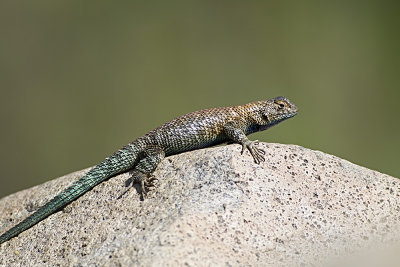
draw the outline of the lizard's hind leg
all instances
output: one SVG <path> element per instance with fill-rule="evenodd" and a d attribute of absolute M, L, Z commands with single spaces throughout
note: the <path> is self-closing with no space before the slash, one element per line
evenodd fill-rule
<path fill-rule="evenodd" d="M 164 159 L 165 155 L 163 149 L 158 146 L 147 146 L 143 151 L 140 156 L 139 163 L 135 167 L 132 172 L 134 176 L 135 181 L 139 182 L 141 184 L 141 188 L 143 193 L 147 193 L 151 187 L 154 187 L 154 183 L 158 179 L 152 174 L 162 160 Z"/>

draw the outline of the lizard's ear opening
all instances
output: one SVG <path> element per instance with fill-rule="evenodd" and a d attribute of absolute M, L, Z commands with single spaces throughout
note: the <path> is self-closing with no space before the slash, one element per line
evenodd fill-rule
<path fill-rule="evenodd" d="M 267 122 L 269 122 L 270 121 L 268 116 L 267 113 L 263 113 L 262 115 L 262 119 Z"/>

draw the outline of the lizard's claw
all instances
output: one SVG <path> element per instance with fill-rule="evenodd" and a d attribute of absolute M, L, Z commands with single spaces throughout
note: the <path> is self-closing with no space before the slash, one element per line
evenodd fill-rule
<path fill-rule="evenodd" d="M 151 190 L 151 188 L 155 187 L 155 182 L 159 181 L 158 180 L 154 175 L 150 175 L 142 174 L 144 175 L 140 177 L 140 180 L 142 192 L 146 194 L 147 193 Z"/>
<path fill-rule="evenodd" d="M 155 183 L 159 180 L 153 175 L 149 175 L 151 176 L 148 176 L 144 183 L 146 187 L 150 188 L 151 187 L 155 187 Z"/>
<path fill-rule="evenodd" d="M 142 182 L 142 189 L 144 193 L 148 193 L 154 186 L 155 188 L 155 184 L 158 180 L 154 175 L 150 175 L 143 181 Z"/>
<path fill-rule="evenodd" d="M 242 144 L 242 149 L 241 154 L 243 154 L 245 149 L 247 148 L 250 152 L 256 164 L 260 164 L 260 162 L 264 162 L 265 161 L 264 154 L 265 156 L 265 151 L 256 147 L 259 143 L 259 141 L 257 140 L 253 141 L 249 141 L 249 140 Z"/>

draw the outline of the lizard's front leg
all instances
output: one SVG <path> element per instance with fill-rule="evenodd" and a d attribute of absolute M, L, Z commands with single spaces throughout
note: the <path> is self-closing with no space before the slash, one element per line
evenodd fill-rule
<path fill-rule="evenodd" d="M 142 191 L 144 193 L 148 192 L 149 188 L 153 187 L 156 180 L 157 180 L 152 173 L 155 172 L 154 171 L 165 156 L 163 149 L 157 146 L 147 146 L 143 151 L 140 156 L 141 158 L 139 162 L 133 170 L 133 174 L 138 182 L 140 182 Z"/>
<path fill-rule="evenodd" d="M 242 155 L 246 147 L 250 152 L 256 164 L 261 164 L 259 163 L 265 161 L 264 154 L 265 156 L 265 151 L 257 147 L 258 140 L 250 141 L 247 137 L 245 133 L 246 126 L 244 122 L 239 118 L 227 122 L 224 126 L 223 130 L 227 137 L 236 142 L 242 145 L 242 149 L 241 153 Z"/>

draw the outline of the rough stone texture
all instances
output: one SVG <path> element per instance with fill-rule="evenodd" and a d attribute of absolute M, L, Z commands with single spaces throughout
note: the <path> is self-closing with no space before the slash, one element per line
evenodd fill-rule
<path fill-rule="evenodd" d="M 248 152 L 241 157 L 239 145 L 222 146 L 190 152 L 165 159 L 155 173 L 159 180 L 157 187 L 142 202 L 135 188 L 129 186 L 130 173 L 126 173 L 109 179 L 63 209 L 0 247 L 0 264 L 27 266 L 37 265 L 146 266 L 301 266 L 338 264 L 352 266 L 356 263 L 381 264 L 389 259 L 400 260 L 398 242 L 400 238 L 400 180 L 356 165 L 336 157 L 297 146 L 260 143 L 267 153 L 265 163 L 256 166 Z M 5 231 L 70 184 L 84 174 L 83 170 L 0 199 L 0 232 Z"/>

